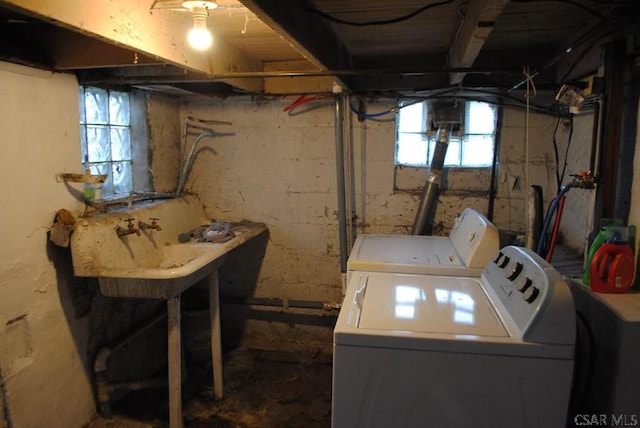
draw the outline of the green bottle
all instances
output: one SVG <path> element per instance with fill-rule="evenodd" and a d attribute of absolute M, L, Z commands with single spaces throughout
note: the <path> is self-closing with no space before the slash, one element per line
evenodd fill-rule
<path fill-rule="evenodd" d="M 602 228 L 598 234 L 593 241 L 589 249 L 588 254 L 585 270 L 583 276 L 583 284 L 586 286 L 590 285 L 590 269 L 593 256 L 605 240 L 606 228 Z"/>

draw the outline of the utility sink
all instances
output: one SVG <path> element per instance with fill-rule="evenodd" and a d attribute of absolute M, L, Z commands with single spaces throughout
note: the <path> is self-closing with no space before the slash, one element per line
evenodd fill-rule
<path fill-rule="evenodd" d="M 167 308 L 168 378 L 170 428 L 183 428 L 181 379 L 182 373 L 180 310 L 180 294 L 203 279 L 208 278 L 213 384 L 214 395 L 218 400 L 223 398 L 223 377 L 218 274 L 217 269 L 224 261 L 225 255 L 235 248 L 267 231 L 264 224 L 246 222 L 231 224 L 230 233 L 225 229 L 222 238 L 232 238 L 220 243 L 187 241 L 192 231 L 215 223 L 206 216 L 203 206 L 195 195 L 187 196 L 148 204 L 128 211 L 105 214 L 80 219 L 71 237 L 71 250 L 75 276 L 98 278 L 101 293 L 107 296 L 131 298 L 166 299 Z"/>
<path fill-rule="evenodd" d="M 124 213 L 114 213 L 80 219 L 71 239 L 72 258 L 76 276 L 97 277 L 102 294 L 113 297 L 164 299 L 174 297 L 213 273 L 223 263 L 226 253 L 267 230 L 263 224 L 247 222 L 232 224 L 231 230 L 236 236 L 225 242 L 219 243 L 189 241 L 182 243 L 178 242 L 178 236 L 210 223 L 198 198 L 193 195 L 166 201 L 157 202 Z M 117 228 L 128 228 L 127 219 L 137 229 L 140 221 L 147 223 L 156 218 L 161 229 L 141 229 L 139 234 L 135 233 L 119 236 Z"/>

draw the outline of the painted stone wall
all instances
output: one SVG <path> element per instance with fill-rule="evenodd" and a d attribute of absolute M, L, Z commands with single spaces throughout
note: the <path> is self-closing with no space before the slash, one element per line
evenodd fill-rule
<path fill-rule="evenodd" d="M 0 351 L 1 405 L 0 426 L 69 428 L 84 426 L 96 411 L 92 381 L 93 360 L 101 347 L 108 346 L 136 325 L 158 311 L 160 302 L 152 302 L 107 298 L 101 295 L 94 279 L 74 277 L 70 250 L 53 244 L 47 236 L 58 210 L 65 207 L 77 218 L 85 213 L 81 185 L 76 183 L 60 183 L 56 181 L 56 173 L 81 173 L 81 163 L 78 103 L 78 85 L 75 76 L 48 72 L 0 62 L 0 133 L 3 143 L 0 165 L 0 180 L 4 202 L 0 210 L 5 226 L 0 233 L 5 244 L 0 251 Z M 148 357 L 143 361 L 146 368 L 158 367 L 166 361 L 161 352 Z"/>
<path fill-rule="evenodd" d="M 289 113 L 283 111 L 294 99 L 252 99 L 247 96 L 221 100 L 192 101 L 186 104 L 182 115 L 233 122 L 230 126 L 214 126 L 216 131 L 234 134 L 202 139 L 186 188 L 200 195 L 211 218 L 230 221 L 245 219 L 266 223 L 270 231 L 270 240 L 253 296 L 340 302 L 342 297 L 337 216 L 335 141 L 333 101 L 329 100 L 316 101 Z M 353 117 L 351 132 L 350 203 L 354 216 L 354 228 L 350 241 L 359 233 L 410 233 L 420 195 L 420 191 L 397 191 L 394 173 L 395 126 L 393 120 L 357 122 Z M 530 115 L 528 156 L 524 146 L 524 112 L 508 109 L 504 116 L 494 223 L 501 229 L 522 233 L 525 227 L 525 201 L 527 185 L 526 155 L 530 163 L 528 181 L 545 187 L 546 205 L 555 193 L 555 163 L 552 147 L 556 118 L 540 115 Z M 447 187 L 439 199 L 436 221 L 442 228 L 441 233 L 447 233 L 457 215 L 469 205 L 487 214 L 489 176 L 487 172 L 449 171 Z M 257 342 L 259 336 L 272 335 L 267 346 L 294 346 L 291 342 L 331 343 L 331 336 L 323 333 L 318 336 L 276 323 L 262 322 L 244 332 L 246 338 Z M 392 102 L 383 100 L 369 106 L 370 111 L 381 111 L 390 107 Z M 564 129 L 559 129 L 557 138 L 564 138 Z M 424 179 L 424 171 L 419 171 L 418 183 Z"/>
<path fill-rule="evenodd" d="M 150 169 L 152 173 L 153 189 L 157 192 L 174 192 L 177 187 L 178 179 L 180 144 L 182 132 L 180 120 L 180 100 L 175 97 L 156 93 L 148 93 L 146 97 L 146 105 L 149 134 L 149 149 Z"/>
<path fill-rule="evenodd" d="M 5 198 L 1 214 L 7 226 L 1 234 L 7 244 L 1 251 L 0 309 L 0 373 L 3 383 L 0 395 L 7 418 L 0 425 L 71 427 L 84 425 L 95 410 L 90 374 L 95 352 L 159 309 L 157 304 L 101 297 L 95 281 L 74 279 L 68 250 L 51 245 L 46 236 L 57 210 L 64 207 L 80 217 L 84 210 L 79 186 L 55 182 L 58 172 L 79 172 L 80 162 L 76 79 L 72 76 L 38 71 L 14 65 L 0 64 L 0 89 L 2 96 L 0 127 L 4 143 L 0 171 Z M 150 148 L 153 179 L 157 191 L 173 191 L 177 180 L 180 132 L 186 115 L 233 122 L 213 127 L 217 132 L 234 134 L 203 139 L 186 187 L 199 195 L 212 219 L 234 221 L 245 219 L 266 223 L 271 233 L 253 296 L 340 302 L 342 295 L 338 244 L 334 115 L 332 100 L 315 101 L 288 114 L 282 110 L 294 100 L 237 98 L 191 101 L 162 96 L 148 97 Z M 351 134 L 353 161 L 350 177 L 351 199 L 356 233 L 407 233 L 413 222 L 420 193 L 395 190 L 393 162 L 395 128 L 393 122 L 366 121 L 362 124 L 354 120 Z M 495 222 L 502 230 L 524 230 L 525 165 L 523 112 L 506 110 L 503 128 Z M 246 340 L 287 350 L 331 348 L 331 325 L 325 321 L 300 326 L 298 314 L 306 311 L 273 309 L 273 316 L 262 316 L 237 333 Z M 555 165 L 551 150 L 556 119 L 537 115 L 531 118 L 529 147 L 530 181 L 543 184 L 548 201 L 555 190 Z M 446 230 L 464 206 L 473 206 L 486 213 L 487 198 L 474 192 L 487 182 L 469 173 L 451 174 L 447 191 L 441 195 L 436 220 Z M 390 103 L 383 100 L 371 105 L 371 111 L 387 109 Z M 566 142 L 565 127 L 556 137 Z M 39 403 L 39 412 L 33 412 L 33 402 Z"/>
<path fill-rule="evenodd" d="M 57 210 L 64 207 L 79 214 L 83 206 L 63 183 L 57 183 L 55 177 L 58 172 L 79 172 L 80 160 L 77 83 L 74 77 L 0 63 L 0 132 L 3 141 L 0 162 L 0 185 L 4 199 L 1 210 L 5 227 L 1 230 L 3 244 L 0 254 L 0 367 L 4 383 L 3 394 L 10 426 L 21 427 L 79 427 L 89 419 L 95 410 L 87 365 L 85 323 L 74 318 L 68 281 L 68 266 L 48 241 L 47 234 Z"/>

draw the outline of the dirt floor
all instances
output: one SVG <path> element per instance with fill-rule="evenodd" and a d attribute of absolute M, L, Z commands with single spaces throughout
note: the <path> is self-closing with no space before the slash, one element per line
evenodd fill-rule
<path fill-rule="evenodd" d="M 184 426 L 196 428 L 213 427 L 218 428 L 330 428 L 331 398 L 331 374 L 332 368 L 330 359 L 321 357 L 303 358 L 270 352 L 238 349 L 224 356 L 224 397 L 220 402 L 213 398 L 211 366 L 205 363 L 200 367 L 189 367 L 183 390 L 183 404 Z M 129 393 L 125 398 L 113 405 L 114 416 L 110 420 L 97 416 L 85 428 L 163 428 L 168 426 L 168 409 L 166 388 Z"/>

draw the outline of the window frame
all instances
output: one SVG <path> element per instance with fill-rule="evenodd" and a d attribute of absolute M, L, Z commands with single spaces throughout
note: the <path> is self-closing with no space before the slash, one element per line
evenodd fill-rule
<path fill-rule="evenodd" d="M 128 190 L 117 193 L 111 193 L 103 190 L 103 199 L 108 200 L 128 196 L 134 191 L 152 191 L 152 181 L 150 169 L 149 136 L 147 121 L 147 98 L 144 91 L 134 89 L 128 90 L 118 90 L 89 85 L 79 85 L 78 90 L 80 115 L 79 122 L 81 137 L 81 170 L 86 171 L 87 166 L 91 168 L 91 173 L 97 174 L 95 165 L 106 163 L 101 161 L 87 163 L 85 156 L 88 152 L 85 129 L 87 125 L 84 98 L 84 92 L 86 88 L 94 88 L 100 90 L 128 93 L 129 103 L 129 122 L 130 160 L 130 186 Z"/>
<path fill-rule="evenodd" d="M 449 193 L 465 195 L 480 192 L 484 192 L 490 187 L 491 175 L 497 159 L 496 147 L 498 146 L 500 117 L 502 113 L 502 109 L 499 105 L 487 100 L 464 100 L 468 101 L 480 101 L 491 105 L 494 110 L 494 120 L 493 143 L 491 153 L 492 164 L 484 166 L 444 166 L 441 188 Z M 425 171 L 428 167 L 429 156 L 424 165 L 410 165 L 399 163 L 397 159 L 398 149 L 398 113 L 396 113 L 394 159 L 394 182 L 393 187 L 394 191 L 414 193 L 422 191 L 425 183 Z M 435 139 L 436 130 L 430 130 L 433 139 Z M 411 99 L 407 98 L 405 102 L 411 103 Z M 467 119 L 465 113 L 465 129 Z M 420 103 L 428 102 L 421 99 Z M 425 129 L 428 122 L 424 121 Z"/>
<path fill-rule="evenodd" d="M 444 168 L 491 168 L 493 162 L 494 152 L 496 142 L 499 108 L 490 102 L 473 100 L 465 100 L 465 107 L 464 126 L 457 131 L 454 131 L 449 142 L 449 146 L 456 145 L 459 147 L 457 157 L 457 163 L 450 162 L 451 156 L 449 150 L 445 162 Z M 428 168 L 431 160 L 436 141 L 436 130 L 428 129 L 428 125 L 431 121 L 431 114 L 428 109 L 428 100 L 422 100 L 414 103 L 408 100 L 399 102 L 401 106 L 396 113 L 396 124 L 395 141 L 394 164 L 396 168 Z M 420 162 L 412 163 L 399 161 L 398 157 L 400 150 L 401 139 L 400 134 L 415 134 L 419 133 L 426 146 L 424 163 Z M 478 102 L 488 105 L 493 111 L 493 131 L 491 134 L 485 133 L 478 133 L 470 134 L 465 131 L 470 128 L 469 124 L 471 107 L 473 102 Z M 480 164 L 464 164 L 464 157 L 465 152 L 464 147 L 470 142 L 468 138 L 473 136 L 486 137 L 490 137 L 492 142 L 491 147 L 491 158 L 488 163 Z M 422 112 L 421 131 L 404 132 L 400 129 L 401 121 L 400 115 L 403 109 L 416 104 L 423 105 Z"/>

